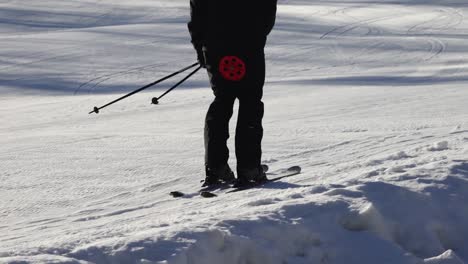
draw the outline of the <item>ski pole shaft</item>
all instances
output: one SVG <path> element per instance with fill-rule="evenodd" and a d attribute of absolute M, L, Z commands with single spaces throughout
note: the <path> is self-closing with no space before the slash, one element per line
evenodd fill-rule
<path fill-rule="evenodd" d="M 154 82 L 144 86 L 138 89 L 119 98 L 100 107 L 94 107 L 93 111 L 89 112 L 89 114 L 95 113 L 98 114 L 100 110 L 115 103 L 124 99 L 141 91 L 157 84 L 172 77 L 181 73 L 198 65 L 200 64 L 197 62 L 193 64 L 173 73 L 158 80 Z"/>
<path fill-rule="evenodd" d="M 183 83 L 193 75 L 201 69 L 201 66 L 199 66 L 193 71 L 180 81 L 174 85 L 164 93 L 160 96 L 158 98 L 154 97 L 152 100 L 152 104 L 158 104 L 160 99 L 177 87 Z"/>

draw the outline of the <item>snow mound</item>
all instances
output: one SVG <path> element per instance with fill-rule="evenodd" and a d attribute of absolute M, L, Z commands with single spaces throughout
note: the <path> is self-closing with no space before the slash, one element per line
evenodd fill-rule
<path fill-rule="evenodd" d="M 430 151 L 440 151 L 447 150 L 449 147 L 448 141 L 440 141 L 435 143 L 431 146 L 427 148 Z"/>
<path fill-rule="evenodd" d="M 439 256 L 431 258 L 425 259 L 424 262 L 426 264 L 464 264 L 464 263 L 452 250 L 448 250 Z"/>
<path fill-rule="evenodd" d="M 348 189 L 336 188 L 323 193 L 318 201 L 303 204 L 312 197 L 298 196 L 296 200 L 288 202 L 267 216 L 252 220 L 223 221 L 217 224 L 215 230 L 197 235 L 198 239 L 184 251 L 166 262 L 179 264 L 192 263 L 353 263 L 406 263 L 410 264 L 427 263 L 463 263 L 452 250 L 468 251 L 468 228 L 465 223 L 468 219 L 468 210 L 464 209 L 468 187 L 467 163 L 454 163 L 450 168 L 450 174 L 439 180 L 419 178 L 420 186 L 414 190 L 393 184 L 381 182 L 367 182 Z M 259 201 L 258 205 L 270 206 L 274 200 Z M 317 186 L 303 192 L 316 193 Z M 393 256 L 386 261 L 382 262 L 382 255 Z M 341 199 L 323 199 L 327 196 Z M 361 198 L 360 202 L 356 203 L 355 198 Z"/>
<path fill-rule="evenodd" d="M 255 230 L 255 239 L 243 236 L 235 235 L 217 230 L 205 233 L 196 243 L 174 259 L 165 263 L 184 264 L 191 263 L 195 264 L 210 263 L 224 263 L 228 264 L 247 263 L 265 263 L 278 264 L 295 261 L 300 259 L 306 263 L 323 262 L 327 257 L 320 248 L 321 241 L 310 231 L 299 226 L 273 225 L 267 225 Z"/>

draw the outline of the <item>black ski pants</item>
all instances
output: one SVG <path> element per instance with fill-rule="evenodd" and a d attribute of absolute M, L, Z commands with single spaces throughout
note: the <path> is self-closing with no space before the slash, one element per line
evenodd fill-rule
<path fill-rule="evenodd" d="M 261 163 L 261 157 L 262 153 L 261 144 L 263 133 L 262 120 L 264 113 L 264 105 L 261 100 L 263 95 L 263 88 L 265 80 L 265 60 L 263 48 L 250 50 L 228 49 L 215 49 L 205 48 L 204 52 L 208 74 L 215 97 L 209 108 L 205 121 L 204 139 L 205 141 L 205 165 L 209 168 L 218 168 L 227 164 L 229 156 L 229 150 L 227 146 L 227 141 L 229 137 L 229 121 L 233 113 L 233 106 L 236 99 L 239 101 L 239 108 L 235 139 L 235 150 L 237 161 L 237 170 L 250 169 L 259 167 Z M 226 56 L 235 56 L 241 59 L 245 64 L 245 76 L 240 80 L 233 81 L 225 79 L 220 71 L 220 60 Z"/>

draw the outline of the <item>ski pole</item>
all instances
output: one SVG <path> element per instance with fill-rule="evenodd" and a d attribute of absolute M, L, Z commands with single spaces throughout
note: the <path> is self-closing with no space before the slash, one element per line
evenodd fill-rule
<path fill-rule="evenodd" d="M 173 86 L 160 96 L 156 98 L 157 97 L 153 97 L 152 100 L 152 104 L 159 104 L 159 100 L 164 96 L 170 92 L 184 82 L 188 79 L 198 71 L 201 69 L 201 66 L 198 67 L 184 78 Z"/>
<path fill-rule="evenodd" d="M 198 65 L 200 64 L 197 62 L 193 64 L 173 73 L 154 82 L 144 86 L 138 89 L 119 98 L 111 102 L 100 107 L 94 107 L 93 111 L 89 112 L 89 114 L 95 113 L 98 114 L 100 110 L 115 103 L 128 97 L 141 91 L 157 84 L 172 77 L 181 73 Z"/>

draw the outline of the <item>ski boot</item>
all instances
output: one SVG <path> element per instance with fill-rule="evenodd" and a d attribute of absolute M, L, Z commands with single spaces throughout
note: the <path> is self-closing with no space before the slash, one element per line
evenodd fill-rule
<path fill-rule="evenodd" d="M 238 177 L 236 181 L 233 186 L 235 188 L 243 187 L 252 184 L 260 183 L 264 182 L 268 180 L 265 172 L 267 169 L 266 170 L 264 166 L 260 166 L 252 169 L 243 169 L 239 168 L 237 169 L 238 173 Z"/>
<path fill-rule="evenodd" d="M 226 165 L 219 168 L 212 168 L 206 167 L 206 177 L 203 183 L 202 187 L 206 187 L 218 185 L 218 184 L 229 183 L 234 182 L 235 178 L 234 174 L 230 168 L 227 164 Z"/>

